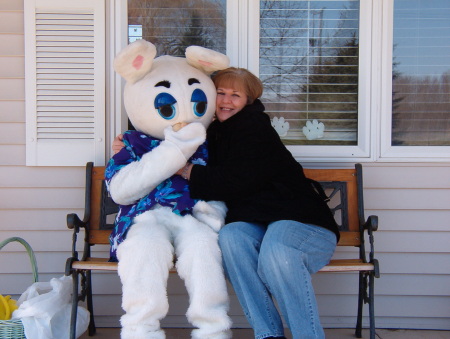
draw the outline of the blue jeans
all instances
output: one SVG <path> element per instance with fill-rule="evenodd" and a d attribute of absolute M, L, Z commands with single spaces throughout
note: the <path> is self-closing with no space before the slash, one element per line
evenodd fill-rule
<path fill-rule="evenodd" d="M 276 300 L 283 316 L 294 338 L 324 338 L 324 332 L 320 322 L 317 305 L 311 279 L 311 275 L 327 264 L 332 256 L 336 246 L 336 237 L 333 232 L 321 227 L 288 220 L 281 220 L 267 225 L 243 222 L 236 222 L 225 225 L 219 233 L 219 242 L 222 252 L 224 267 L 226 274 L 232 285 L 248 320 L 254 331 L 256 339 L 271 337 L 280 337 L 284 335 L 284 330 L 281 318 L 272 298 Z"/>

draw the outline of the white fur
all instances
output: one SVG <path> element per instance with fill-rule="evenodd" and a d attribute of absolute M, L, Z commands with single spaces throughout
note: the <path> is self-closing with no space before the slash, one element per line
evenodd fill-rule
<path fill-rule="evenodd" d="M 227 314 L 228 308 L 228 297 L 217 233 L 224 223 L 226 207 L 222 202 L 208 202 L 200 201 L 193 207 L 193 215 L 180 216 L 173 213 L 170 208 L 157 206 L 135 218 L 124 241 L 117 247 L 118 272 L 123 285 L 122 306 L 126 313 L 121 317 L 121 339 L 162 339 L 166 337 L 160 326 L 160 321 L 168 313 L 167 284 L 168 273 L 173 264 L 174 253 L 177 258 L 177 271 L 185 283 L 191 301 L 186 314 L 191 324 L 198 328 L 192 331 L 192 337 L 198 339 L 231 339 L 231 321 Z M 213 119 L 215 109 L 216 89 L 209 76 L 211 72 L 228 67 L 229 59 L 223 54 L 197 46 L 188 47 L 185 58 L 166 56 L 155 58 L 157 48 L 145 40 L 139 40 L 124 48 L 114 60 L 114 68 L 127 82 L 124 95 L 124 103 L 129 118 L 137 130 L 162 141 L 159 146 L 142 156 L 140 160 L 130 163 L 119 170 L 110 181 L 108 188 L 114 201 L 122 205 L 132 204 L 149 193 L 162 182 L 176 173 L 194 153 L 206 138 L 206 129 Z M 175 132 L 171 127 L 179 123 L 189 124 Z"/>
<path fill-rule="evenodd" d="M 198 46 L 189 46 L 186 50 L 186 59 L 190 65 L 203 70 L 207 74 L 211 74 L 216 71 L 227 68 L 229 64 L 229 58 L 221 53 L 205 48 Z"/>
<path fill-rule="evenodd" d="M 134 83 L 127 82 L 124 91 L 124 104 L 129 118 L 136 129 L 159 139 L 164 139 L 164 129 L 177 123 L 182 122 L 190 123 L 193 122 L 201 122 L 206 128 L 211 122 L 215 112 L 215 108 L 216 90 L 210 77 L 200 70 L 194 67 L 190 66 L 184 58 L 169 56 L 163 56 L 155 59 L 151 71 L 142 79 Z M 160 116 L 155 106 L 155 99 L 160 93 L 165 93 L 172 96 L 176 102 L 174 106 L 176 110 L 176 115 L 171 119 L 165 119 Z M 200 117 L 193 114 L 191 98 L 192 94 L 195 89 L 200 89 L 205 93 L 208 103 L 206 113 Z M 199 83 L 188 84 L 191 78 L 197 79 Z M 169 87 L 158 85 L 161 81 L 165 81 Z"/>
<path fill-rule="evenodd" d="M 215 232 L 219 232 L 219 231 L 225 222 L 225 218 L 227 210 L 225 203 L 218 201 L 211 201 L 207 202 L 203 201 L 199 201 L 193 208 L 193 215 L 195 218 L 211 227 Z"/>
<path fill-rule="evenodd" d="M 164 338 L 161 334 L 160 321 L 168 313 L 167 286 L 168 272 L 173 264 L 173 256 L 176 251 L 178 273 L 185 282 L 190 299 L 190 304 L 187 314 L 188 320 L 198 328 L 192 335 L 196 338 L 230 338 L 231 321 L 227 315 L 228 307 L 228 294 L 221 262 L 221 254 L 217 241 L 217 233 L 191 216 L 182 217 L 174 214 L 169 207 L 161 207 L 143 214 L 135 218 L 135 223 L 129 231 L 126 239 L 118 248 L 118 256 L 119 262 L 118 271 L 123 287 L 122 307 L 127 313 L 120 318 L 123 327 L 122 339 Z"/>
<path fill-rule="evenodd" d="M 175 145 L 180 151 L 184 156 L 186 161 L 192 156 L 201 144 L 203 144 L 206 139 L 206 129 L 202 124 L 197 122 L 193 122 L 175 132 L 171 127 L 166 127 L 164 130 L 164 142 L 168 143 L 169 142 Z"/>
<path fill-rule="evenodd" d="M 129 45 L 120 52 L 114 59 L 114 70 L 130 83 L 135 83 L 147 74 L 150 70 L 153 64 L 153 61 L 156 55 L 156 47 L 152 44 L 150 44 L 146 41 L 141 39 Z M 138 63 L 139 59 L 142 59 L 142 64 Z"/>

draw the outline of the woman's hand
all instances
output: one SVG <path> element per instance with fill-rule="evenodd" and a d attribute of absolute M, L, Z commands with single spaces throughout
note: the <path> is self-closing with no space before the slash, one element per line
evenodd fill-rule
<path fill-rule="evenodd" d="M 184 179 L 189 180 L 191 171 L 193 166 L 193 164 L 188 162 L 186 165 L 179 169 L 175 174 L 182 176 Z"/>
<path fill-rule="evenodd" d="M 112 149 L 114 154 L 116 154 L 125 146 L 123 142 L 123 136 L 122 134 L 118 134 L 120 135 L 116 136 L 112 144 Z"/>

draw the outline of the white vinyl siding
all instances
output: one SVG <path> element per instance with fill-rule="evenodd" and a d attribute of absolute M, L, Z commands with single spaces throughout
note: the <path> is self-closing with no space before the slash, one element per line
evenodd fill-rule
<path fill-rule="evenodd" d="M 93 160 L 97 165 L 104 164 L 105 152 L 105 10 L 103 0 L 91 1 L 25 0 L 26 69 L 27 117 L 27 165 L 48 166 L 79 166 Z"/>

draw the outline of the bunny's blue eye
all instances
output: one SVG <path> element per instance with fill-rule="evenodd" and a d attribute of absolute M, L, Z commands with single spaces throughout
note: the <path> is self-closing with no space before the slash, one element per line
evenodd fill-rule
<path fill-rule="evenodd" d="M 156 96 L 154 103 L 155 109 L 157 110 L 161 117 L 167 120 L 170 120 L 174 118 L 176 114 L 177 101 L 176 100 L 173 96 L 167 93 L 161 93 Z"/>
<path fill-rule="evenodd" d="M 207 108 L 207 98 L 205 93 L 200 89 L 195 89 L 193 93 L 191 98 L 191 102 L 194 114 L 198 117 L 202 117 L 206 112 Z"/>

